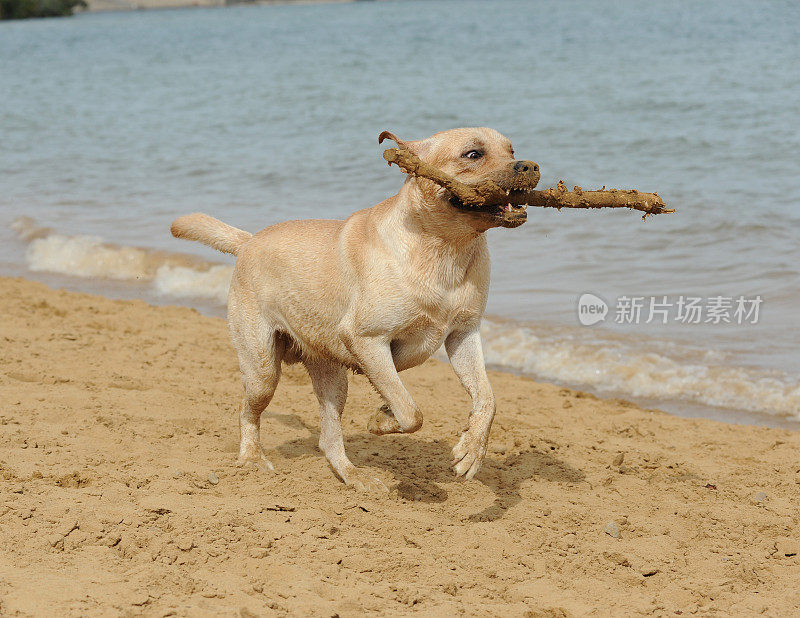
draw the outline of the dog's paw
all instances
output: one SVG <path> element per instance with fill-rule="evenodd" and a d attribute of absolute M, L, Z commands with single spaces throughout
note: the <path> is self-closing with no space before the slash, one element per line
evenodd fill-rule
<path fill-rule="evenodd" d="M 388 489 L 384 483 L 377 478 L 370 475 L 370 473 L 356 467 L 352 467 L 343 475 L 343 479 L 346 485 L 360 491 L 367 493 L 388 493 Z"/>
<path fill-rule="evenodd" d="M 471 428 L 463 432 L 459 441 L 453 449 L 453 459 L 452 463 L 456 476 L 464 476 L 467 480 L 472 479 L 479 470 L 483 462 L 486 452 L 488 444 L 488 436 L 483 432 L 474 432 Z"/>
<path fill-rule="evenodd" d="M 368 431 L 376 435 L 382 435 L 392 433 L 403 433 L 402 429 L 399 423 L 387 405 L 383 404 L 370 418 L 367 425 Z"/>
<path fill-rule="evenodd" d="M 274 471 L 274 466 L 267 457 L 263 449 L 260 445 L 250 445 L 241 449 L 237 461 L 237 465 L 242 466 L 252 466 L 265 471 Z"/>

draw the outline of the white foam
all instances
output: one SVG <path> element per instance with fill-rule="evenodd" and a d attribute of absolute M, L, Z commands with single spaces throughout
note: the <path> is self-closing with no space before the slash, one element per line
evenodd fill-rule
<path fill-rule="evenodd" d="M 153 283 L 153 287 L 159 294 L 171 296 L 177 298 L 201 298 L 215 300 L 222 304 L 226 303 L 233 268 L 225 265 L 216 265 L 204 271 L 200 271 L 185 267 L 164 265 L 158 268 Z"/>
<path fill-rule="evenodd" d="M 77 277 L 128 281 L 149 282 L 154 292 L 158 295 L 182 299 L 190 298 L 209 299 L 225 305 L 233 267 L 223 264 L 207 262 L 185 255 L 106 243 L 101 238 L 89 236 L 68 236 L 51 232 L 48 228 L 40 227 L 29 217 L 19 217 L 11 225 L 20 239 L 29 242 L 26 252 L 26 261 L 31 271 L 57 273 Z"/>
<path fill-rule="evenodd" d="M 486 362 L 514 371 L 571 384 L 579 384 L 607 393 L 613 392 L 636 398 L 678 400 L 776 415 L 800 420 L 800 379 L 781 372 L 725 365 L 716 361 L 723 355 L 715 351 L 701 352 L 675 345 L 659 346 L 659 352 L 650 351 L 656 347 L 643 342 L 637 344 L 617 338 L 602 339 L 593 330 L 593 340 L 582 340 L 563 331 L 549 335 L 544 328 L 539 332 L 532 327 L 487 319 L 484 323 L 482 333 Z M 664 354 L 663 347 L 670 349 L 671 355 Z"/>
<path fill-rule="evenodd" d="M 146 251 L 132 247 L 117 247 L 104 245 L 100 238 L 85 236 L 70 237 L 57 234 L 51 234 L 43 238 L 38 238 L 31 241 L 26 252 L 26 260 L 31 270 L 59 273 L 82 277 L 94 277 L 123 280 L 149 279 Z"/>

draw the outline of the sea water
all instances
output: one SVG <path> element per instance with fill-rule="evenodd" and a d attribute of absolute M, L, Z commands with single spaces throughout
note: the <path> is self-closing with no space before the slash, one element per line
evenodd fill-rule
<path fill-rule="evenodd" d="M 429 0 L 108 13 L 0 24 L 0 273 L 43 279 L 52 284 L 157 302 L 186 303 L 222 315 L 232 260 L 203 247 L 170 238 L 169 223 L 178 215 L 201 210 L 250 231 L 291 218 L 343 218 L 396 192 L 404 178 L 382 161 L 376 135 L 385 128 L 411 140 L 454 126 L 492 126 L 511 138 L 518 156 L 540 163 L 543 188 L 563 179 L 568 186 L 631 188 L 658 192 L 677 213 L 642 219 L 632 211 L 550 211 L 531 209 L 524 227 L 489 231 L 493 284 L 483 334 L 487 362 L 493 366 L 678 412 L 737 421 L 788 424 L 800 420 L 800 10 L 789 2 L 489 2 Z M 591 326 L 582 326 L 577 301 L 585 293 L 607 305 L 606 318 Z M 696 297 L 707 313 L 696 323 L 679 320 L 679 301 Z M 757 319 L 735 319 L 735 300 L 759 301 Z M 727 321 L 707 318 L 715 298 L 731 303 Z M 625 313 L 625 299 L 639 299 L 641 315 Z M 663 302 L 670 306 L 665 317 L 650 310 Z"/>

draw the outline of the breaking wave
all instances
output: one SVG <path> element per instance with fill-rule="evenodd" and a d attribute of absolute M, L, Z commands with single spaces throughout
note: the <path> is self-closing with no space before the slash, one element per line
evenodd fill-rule
<path fill-rule="evenodd" d="M 221 305 L 226 303 L 232 272 L 232 267 L 225 265 L 218 264 L 210 266 L 207 270 L 199 270 L 187 267 L 162 265 L 157 271 L 153 282 L 153 286 L 159 294 L 179 298 L 204 298 L 218 301 Z"/>
<path fill-rule="evenodd" d="M 205 261 L 194 256 L 107 243 L 100 238 L 91 236 L 66 236 L 36 225 L 35 221 L 27 217 L 19 217 L 12 224 L 12 228 L 20 239 L 27 242 L 26 261 L 31 271 L 56 273 L 77 277 L 147 283 L 157 296 L 181 299 L 204 299 L 225 304 L 233 267 L 227 265 Z"/>
<path fill-rule="evenodd" d="M 722 352 L 694 347 L 688 343 L 648 339 L 641 339 L 588 329 L 525 324 L 497 319 L 486 318 L 482 330 L 486 362 L 509 370 L 563 383 L 583 386 L 600 392 L 638 398 L 678 401 L 773 415 L 800 421 L 800 378 L 780 371 L 726 364 L 726 355 Z"/>
<path fill-rule="evenodd" d="M 800 421 L 800 377 L 781 372 L 733 365 L 724 353 L 670 340 L 642 339 L 595 329 L 519 322 L 486 317 L 482 332 L 486 362 L 495 367 L 565 384 L 585 387 L 604 393 L 660 401 L 678 401 L 772 415 Z M 91 236 L 67 236 L 39 226 L 30 218 L 20 217 L 11 224 L 18 237 L 28 243 L 26 258 L 30 270 L 81 277 L 145 283 L 158 298 L 199 299 L 225 305 L 233 267 L 187 255 L 111 244 Z"/>

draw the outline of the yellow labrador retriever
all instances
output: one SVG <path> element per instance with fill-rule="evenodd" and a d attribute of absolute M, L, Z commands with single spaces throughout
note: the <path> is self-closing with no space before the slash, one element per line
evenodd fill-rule
<path fill-rule="evenodd" d="M 477 209 L 461 206 L 448 192 L 428 180 L 408 177 L 398 194 L 368 209 L 357 211 L 345 220 L 307 220 L 280 222 L 253 235 L 204 214 L 183 215 L 171 224 L 174 237 L 196 240 L 237 257 L 228 298 L 228 322 L 233 344 L 237 351 L 245 393 L 240 412 L 240 463 L 258 462 L 271 468 L 260 445 L 260 416 L 269 404 L 279 380 L 282 362 L 305 364 L 321 406 L 320 448 L 345 484 L 364 490 L 385 489 L 382 483 L 354 466 L 345 453 L 341 422 L 348 386 L 347 369 L 365 374 L 386 402 L 368 421 L 368 430 L 375 434 L 417 432 L 424 418 L 397 373 L 423 363 L 444 343 L 453 368 L 473 402 L 468 424 L 453 450 L 454 471 L 470 480 L 478 471 L 484 458 L 496 404 L 485 370 L 479 330 L 489 287 L 490 263 L 485 232 L 492 227 L 516 227 L 526 221 L 525 207 L 500 206 Z M 536 163 L 515 160 L 510 140 L 490 128 L 461 128 L 441 132 L 421 141 L 404 141 L 385 130 L 378 141 L 388 138 L 463 182 L 473 184 L 489 178 L 511 192 L 535 188 L 540 176 Z"/>

